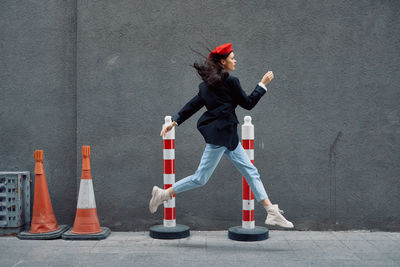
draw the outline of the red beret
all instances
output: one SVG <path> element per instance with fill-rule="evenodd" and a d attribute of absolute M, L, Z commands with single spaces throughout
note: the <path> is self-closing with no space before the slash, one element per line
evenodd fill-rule
<path fill-rule="evenodd" d="M 221 45 L 217 47 L 209 54 L 209 58 L 210 58 L 212 54 L 216 54 L 223 55 L 227 54 L 233 51 L 232 49 L 232 45 L 231 43 L 228 43 Z"/>

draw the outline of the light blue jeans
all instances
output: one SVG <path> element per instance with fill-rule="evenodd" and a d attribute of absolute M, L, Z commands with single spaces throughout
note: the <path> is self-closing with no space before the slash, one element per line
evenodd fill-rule
<path fill-rule="evenodd" d="M 235 150 L 231 151 L 224 146 L 215 145 L 207 143 L 200 163 L 195 173 L 178 181 L 173 185 L 173 189 L 176 194 L 205 185 L 211 176 L 219 162 L 223 154 L 226 154 L 239 171 L 245 178 L 251 189 L 254 194 L 255 198 L 258 202 L 268 197 L 257 169 L 251 162 L 240 141 Z"/>

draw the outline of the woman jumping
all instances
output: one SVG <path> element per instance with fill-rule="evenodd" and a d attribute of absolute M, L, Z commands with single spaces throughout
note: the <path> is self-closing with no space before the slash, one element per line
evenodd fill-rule
<path fill-rule="evenodd" d="M 159 136 L 163 136 L 175 126 L 180 125 L 204 106 L 208 109 L 198 120 L 197 127 L 205 140 L 206 146 L 197 170 L 194 174 L 180 180 L 171 187 L 164 190 L 154 185 L 152 192 L 152 197 L 149 204 L 150 213 L 155 213 L 160 204 L 171 199 L 173 195 L 205 185 L 219 162 L 223 154 L 226 154 L 246 180 L 255 196 L 256 200 L 262 204 L 267 212 L 265 223 L 271 225 L 276 225 L 287 228 L 294 228 L 293 223 L 285 219 L 277 204 L 272 204 L 268 197 L 257 169 L 251 162 L 240 142 L 237 131 L 238 120 L 235 113 L 235 109 L 238 105 L 250 111 L 267 91 L 266 85 L 274 78 L 273 72 L 269 71 L 265 74 L 252 93 L 248 96 L 243 90 L 238 79 L 228 73 L 235 70 L 236 62 L 231 42 L 217 47 L 211 52 L 203 64 L 194 63 L 193 66 L 204 81 L 199 86 L 199 91 L 176 115 L 172 116 L 172 124 L 164 125 Z"/>

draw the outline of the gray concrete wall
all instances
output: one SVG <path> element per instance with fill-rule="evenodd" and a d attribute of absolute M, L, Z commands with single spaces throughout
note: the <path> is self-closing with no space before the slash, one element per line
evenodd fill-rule
<path fill-rule="evenodd" d="M 34 163 L 33 154 L 35 149 L 44 149 L 44 164 L 48 186 L 54 211 L 58 222 L 72 224 L 74 219 L 76 206 L 76 110 L 76 5 L 75 1 L 0 1 L 0 8 L 0 170 L 5 171 L 29 170 L 33 175 L 34 169 Z"/>
<path fill-rule="evenodd" d="M 80 149 L 81 145 L 92 145 L 92 167 L 97 207 L 101 224 L 115 230 L 147 230 L 151 225 L 162 223 L 162 211 L 153 216 L 147 211 L 152 185 L 162 185 L 162 141 L 159 135 L 164 116 L 174 114 L 197 92 L 200 79 L 188 65 L 199 59 L 188 47 L 205 52 L 197 42 L 207 40 L 210 47 L 231 41 L 238 61 L 235 75 L 249 94 L 267 70 L 274 70 L 275 78 L 268 87 L 269 91 L 251 112 L 237 108 L 238 119 L 242 121 L 244 115 L 252 115 L 255 126 L 255 162 L 272 202 L 277 203 L 298 229 L 367 229 L 400 230 L 399 149 L 400 139 L 399 42 L 400 38 L 399 3 L 386 1 L 294 1 L 287 3 L 276 1 L 85 1 L 69 2 L 49 1 L 2 5 L 1 26 L 2 61 L 0 77 L 2 93 L 1 126 L 6 135 L 1 141 L 1 169 L 33 169 L 32 151 L 40 145 L 45 149 L 47 175 L 51 177 L 52 199 L 60 204 L 55 209 L 62 222 L 70 223 L 74 215 L 81 163 Z M 198 230 L 226 229 L 241 222 L 241 177 L 228 158 L 223 158 L 206 186 L 177 196 L 177 222 Z M 195 173 L 206 143 L 196 128 L 197 120 L 205 110 L 204 108 L 176 129 L 176 180 Z M 265 212 L 259 204 L 255 209 L 257 225 L 263 225 Z M 24 104 L 20 111 L 15 102 Z"/>

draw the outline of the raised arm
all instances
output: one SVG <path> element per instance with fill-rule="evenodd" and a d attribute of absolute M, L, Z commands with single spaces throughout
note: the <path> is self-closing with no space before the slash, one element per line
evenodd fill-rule
<path fill-rule="evenodd" d="M 185 105 L 178 113 L 172 116 L 172 120 L 176 122 L 178 126 L 179 125 L 189 118 L 204 106 L 205 104 L 204 100 L 201 97 L 199 93 L 195 96 L 188 102 Z"/>
<path fill-rule="evenodd" d="M 236 100 L 238 104 L 239 105 L 243 108 L 249 110 L 251 110 L 258 102 L 262 96 L 266 93 L 267 89 L 264 84 L 260 82 L 253 91 L 250 95 L 247 95 L 245 91 L 242 88 L 239 81 L 236 77 L 232 77 L 233 86 Z"/>

